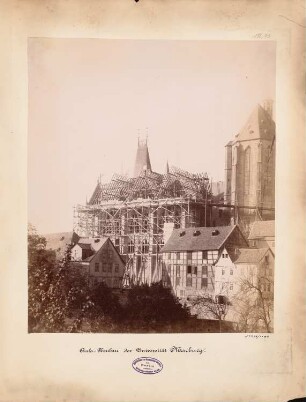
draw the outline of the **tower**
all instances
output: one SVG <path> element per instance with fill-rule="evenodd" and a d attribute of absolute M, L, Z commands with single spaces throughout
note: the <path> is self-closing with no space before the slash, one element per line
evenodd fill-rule
<path fill-rule="evenodd" d="M 230 140 L 225 147 L 225 192 L 224 197 L 225 203 L 226 203 L 230 204 L 231 200 L 231 191 L 232 171 L 232 143 Z"/>
<path fill-rule="evenodd" d="M 138 177 L 142 173 L 146 171 L 152 171 L 151 166 L 148 148 L 147 142 L 147 138 L 142 140 L 138 139 L 138 146 L 135 163 L 134 170 L 134 177 Z"/>
<path fill-rule="evenodd" d="M 274 219 L 274 214 L 273 210 L 275 202 L 275 126 L 273 119 L 273 104 L 271 100 L 265 100 L 262 106 L 258 104 L 249 117 L 246 123 L 239 133 L 235 135 L 234 140 L 230 142 L 226 145 L 226 164 L 225 168 L 226 194 L 226 202 L 239 207 L 239 214 L 247 222 L 251 220 L 251 215 L 258 213 L 260 219 Z"/>

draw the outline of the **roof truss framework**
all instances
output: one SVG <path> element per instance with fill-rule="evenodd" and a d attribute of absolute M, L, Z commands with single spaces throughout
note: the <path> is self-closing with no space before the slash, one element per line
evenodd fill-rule
<path fill-rule="evenodd" d="M 90 205 L 100 204 L 106 201 L 116 200 L 125 201 L 130 201 L 139 198 L 145 198 L 156 199 L 168 197 L 189 197 L 197 199 L 204 199 L 207 195 L 211 196 L 211 191 L 209 179 L 206 173 L 194 174 L 187 172 L 175 167 L 171 167 L 169 173 L 163 174 L 159 174 L 155 172 L 147 171 L 142 172 L 137 178 L 130 178 L 121 175 L 115 174 L 110 182 L 105 184 L 98 182 L 95 190 L 89 202 Z"/>
<path fill-rule="evenodd" d="M 160 272 L 153 275 L 154 267 L 158 265 L 159 252 L 164 240 L 164 223 L 173 222 L 175 228 L 183 228 L 210 224 L 206 219 L 210 211 L 215 207 L 224 207 L 234 210 L 237 217 L 234 221 L 239 222 L 239 210 L 244 208 L 256 211 L 257 207 L 250 207 L 234 205 L 226 205 L 222 203 L 215 203 L 211 191 L 210 181 L 206 173 L 193 174 L 172 166 L 166 174 L 160 174 L 149 171 L 142 172 L 139 177 L 133 178 L 115 174 L 110 183 L 103 184 L 99 181 L 89 202 L 75 207 L 74 222 L 74 231 L 82 236 L 109 236 L 127 261 L 127 268 L 134 279 L 149 282 L 160 279 Z M 148 243 L 148 247 L 143 247 L 144 242 Z M 205 223 L 200 221 L 205 215 Z"/>

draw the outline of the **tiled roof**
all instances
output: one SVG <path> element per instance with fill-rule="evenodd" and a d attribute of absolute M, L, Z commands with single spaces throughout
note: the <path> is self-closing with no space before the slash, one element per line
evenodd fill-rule
<path fill-rule="evenodd" d="M 78 244 L 82 249 L 87 250 L 91 250 L 92 248 L 91 249 L 91 244 L 87 244 L 79 243 Z"/>
<path fill-rule="evenodd" d="M 46 247 L 47 250 L 53 250 L 56 252 L 57 258 L 63 258 L 68 245 L 70 245 L 77 242 L 79 238 L 79 237 L 76 233 L 72 232 L 60 232 L 58 233 L 52 233 L 43 235 L 43 237 L 45 237 L 47 242 Z"/>
<path fill-rule="evenodd" d="M 92 255 L 83 260 L 82 262 L 89 262 L 94 258 L 95 254 Z"/>
<path fill-rule="evenodd" d="M 87 246 L 89 250 L 91 247 L 94 251 L 98 251 L 107 240 L 109 238 L 105 237 L 93 238 L 84 237 L 79 239 L 78 244 L 81 247 L 85 249 Z"/>
<path fill-rule="evenodd" d="M 246 140 L 250 140 L 260 138 L 269 140 L 273 140 L 275 133 L 275 124 L 268 112 L 260 105 L 258 104 L 249 117 L 246 123 L 237 135 L 233 143 L 236 141 Z"/>
<path fill-rule="evenodd" d="M 254 249 L 250 248 L 245 248 L 247 249 L 239 249 L 239 253 L 238 257 L 235 261 L 235 264 L 256 264 L 260 262 L 269 249 L 267 248 Z"/>
<path fill-rule="evenodd" d="M 236 227 L 237 226 L 219 226 L 217 227 L 201 227 L 182 229 L 174 229 L 169 239 L 161 251 L 163 252 L 176 251 L 216 250 L 219 250 L 226 240 Z"/>
<path fill-rule="evenodd" d="M 86 244 L 90 246 L 93 249 L 94 253 L 94 254 L 82 260 L 82 263 L 88 263 L 97 255 L 104 244 L 109 240 L 109 241 L 113 246 L 115 252 L 120 258 L 123 263 L 124 264 L 125 264 L 125 260 L 124 260 L 123 256 L 121 256 L 117 249 L 112 242 L 110 238 L 106 237 L 102 237 L 104 238 L 99 238 L 100 242 L 96 242 L 97 238 L 84 238 L 80 239 L 80 242 L 87 242 Z M 94 245 L 97 248 L 95 249 L 94 250 Z"/>
<path fill-rule="evenodd" d="M 271 237 L 275 237 L 275 221 L 273 220 L 271 221 L 258 221 L 254 222 L 251 228 L 250 233 L 248 239 L 251 240 L 260 238 Z"/>

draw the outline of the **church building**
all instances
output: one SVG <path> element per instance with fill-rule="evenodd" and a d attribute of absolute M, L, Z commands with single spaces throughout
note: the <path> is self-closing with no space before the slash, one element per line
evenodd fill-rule
<path fill-rule="evenodd" d="M 245 125 L 225 147 L 226 151 L 225 164 L 225 203 L 238 207 L 235 212 L 241 216 L 247 225 L 256 220 L 274 220 L 275 190 L 275 124 L 273 120 L 273 104 L 271 100 L 266 100 L 262 106 L 258 104 L 251 114 Z M 235 215 L 236 222 L 239 221 Z"/>

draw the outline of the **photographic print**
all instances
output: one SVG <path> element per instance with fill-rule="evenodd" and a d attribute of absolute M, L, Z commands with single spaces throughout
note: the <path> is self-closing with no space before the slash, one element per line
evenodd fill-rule
<path fill-rule="evenodd" d="M 28 332 L 141 333 L 270 333 L 274 331 L 275 192 L 275 171 L 276 135 L 275 115 L 276 43 L 272 41 L 145 40 L 30 38 L 28 44 L 29 114 L 28 173 Z"/>

